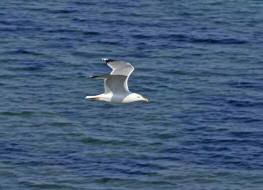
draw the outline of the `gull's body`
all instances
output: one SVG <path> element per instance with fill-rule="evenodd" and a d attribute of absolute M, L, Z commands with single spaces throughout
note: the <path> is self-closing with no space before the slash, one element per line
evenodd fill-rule
<path fill-rule="evenodd" d="M 132 72 L 133 72 L 134 68 L 130 63 L 122 61 L 117 61 L 110 59 L 102 59 L 108 66 L 112 68 L 112 72 L 108 75 L 96 76 L 91 77 L 91 78 L 100 79 L 104 79 L 104 86 L 105 92 L 101 94 L 94 96 L 86 96 L 87 99 L 99 100 L 108 102 L 124 104 L 125 103 L 129 103 L 137 101 L 149 101 L 145 98 L 144 98 L 139 94 L 130 92 L 128 88 L 128 79 Z"/>

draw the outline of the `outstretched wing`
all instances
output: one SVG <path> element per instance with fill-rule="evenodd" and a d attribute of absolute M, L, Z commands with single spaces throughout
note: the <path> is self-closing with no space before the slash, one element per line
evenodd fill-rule
<path fill-rule="evenodd" d="M 111 75 L 121 75 L 128 76 L 128 78 L 133 71 L 134 71 L 134 67 L 129 63 L 124 61 L 120 61 L 109 59 L 104 58 L 102 59 L 112 70 Z"/>
<path fill-rule="evenodd" d="M 112 71 L 105 80 L 104 82 L 105 90 L 106 93 L 110 91 L 118 93 L 123 92 L 127 92 L 129 91 L 128 86 L 128 79 L 131 74 L 134 70 L 134 68 L 130 63 L 123 61 L 118 61 L 110 59 L 103 58 L 102 61 L 104 61 L 111 69 L 112 67 Z"/>
<path fill-rule="evenodd" d="M 127 81 L 127 76 L 119 75 L 109 75 L 107 79 L 104 80 L 104 83 L 105 93 L 109 93 L 112 92 L 114 94 L 118 94 L 127 93 L 129 91 L 125 86 L 125 84 L 124 86 L 126 79 Z"/>

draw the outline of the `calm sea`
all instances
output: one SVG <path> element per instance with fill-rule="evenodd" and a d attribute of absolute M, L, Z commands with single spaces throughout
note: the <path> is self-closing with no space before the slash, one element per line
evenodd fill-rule
<path fill-rule="evenodd" d="M 263 0 L 218 0 L 214 1 L 202 0 L 191 1 L 187 0 L 143 0 L 139 1 L 91 0 L 0 0 L 0 190 L 7 190 L 175 190 L 263 190 L 263 64 L 262 60 L 263 38 Z M 135 70 L 129 81 L 130 90 L 141 94 L 150 100 L 148 103 L 139 102 L 126 105 L 118 105 L 83 99 L 88 95 L 94 95 L 103 92 L 103 81 L 89 79 L 89 75 L 97 75 L 110 72 L 109 68 L 99 60 L 103 57 L 124 60 L 133 64 Z"/>

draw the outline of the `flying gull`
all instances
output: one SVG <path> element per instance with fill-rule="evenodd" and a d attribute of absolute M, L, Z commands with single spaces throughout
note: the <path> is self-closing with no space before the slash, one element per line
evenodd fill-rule
<path fill-rule="evenodd" d="M 112 70 L 112 71 L 109 75 L 93 76 L 90 78 L 97 79 L 104 79 L 104 86 L 105 92 L 101 94 L 94 96 L 87 96 L 84 98 L 89 99 L 103 101 L 122 104 L 129 103 L 137 101 L 143 101 L 147 102 L 148 100 L 139 94 L 130 92 L 128 88 L 128 79 L 131 74 L 134 70 L 134 68 L 130 63 L 123 61 L 119 61 L 111 59 L 103 58 L 102 61 L 104 61 Z"/>

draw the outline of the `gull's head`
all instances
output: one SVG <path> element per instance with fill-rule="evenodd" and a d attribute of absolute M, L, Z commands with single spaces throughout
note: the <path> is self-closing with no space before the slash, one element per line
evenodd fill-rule
<path fill-rule="evenodd" d="M 143 97 L 142 95 L 135 93 L 133 93 L 129 95 L 131 99 L 132 97 L 133 101 L 141 101 L 148 102 L 148 99 Z"/>

